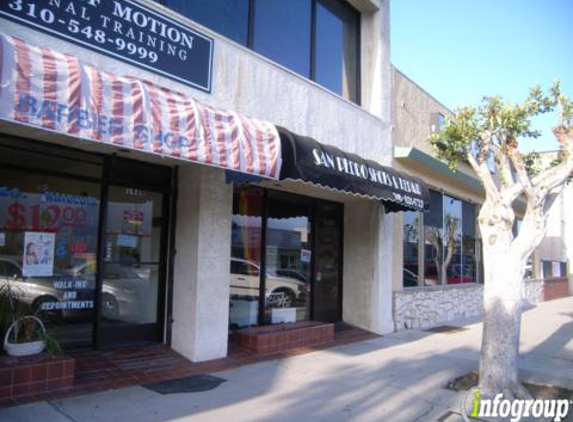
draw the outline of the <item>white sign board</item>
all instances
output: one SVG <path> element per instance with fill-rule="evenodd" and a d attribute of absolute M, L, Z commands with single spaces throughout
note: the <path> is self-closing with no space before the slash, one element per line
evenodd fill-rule
<path fill-rule="evenodd" d="M 25 232 L 24 241 L 24 246 L 22 264 L 22 272 L 24 276 L 53 276 L 54 259 L 55 237 L 55 233 L 37 232 Z"/>

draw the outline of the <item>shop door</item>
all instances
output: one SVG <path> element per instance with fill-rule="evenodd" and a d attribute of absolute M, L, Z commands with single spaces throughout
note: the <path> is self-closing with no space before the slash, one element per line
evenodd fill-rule
<path fill-rule="evenodd" d="M 342 258 L 342 205 L 333 203 L 317 202 L 315 212 L 315 245 L 314 268 L 313 311 L 313 320 L 325 322 L 336 322 L 342 320 L 341 268 Z"/>
<path fill-rule="evenodd" d="M 165 285 L 165 250 L 166 195 L 162 192 L 115 185 L 110 185 L 108 190 L 107 211 L 104 241 L 104 260 L 100 277 L 101 291 L 99 303 L 99 347 L 105 347 L 126 344 L 161 341 L 163 334 L 163 309 Z"/>

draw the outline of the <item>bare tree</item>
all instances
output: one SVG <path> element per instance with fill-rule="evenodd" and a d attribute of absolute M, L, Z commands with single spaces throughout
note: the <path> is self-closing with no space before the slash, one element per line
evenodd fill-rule
<path fill-rule="evenodd" d="M 485 199 L 478 217 L 483 243 L 484 279 L 484 321 L 479 373 L 482 394 L 504 393 L 506 397 L 530 397 L 518 379 L 518 356 L 522 306 L 523 278 L 527 259 L 545 237 L 548 210 L 565 183 L 573 173 L 573 103 L 562 91 L 557 81 L 547 94 L 538 86 L 534 87 L 524 102 L 510 105 L 499 97 L 485 97 L 479 107 L 463 107 L 456 111 L 454 119 L 447 120 L 443 131 L 430 137 L 430 141 L 440 157 L 455 171 L 460 161 L 467 161 L 479 177 L 485 189 Z M 530 171 L 527 156 L 518 150 L 518 139 L 526 137 L 537 138 L 541 134 L 532 129 L 532 117 L 554 110 L 558 110 L 558 120 L 553 132 L 560 145 L 560 160 L 551 166 L 536 173 Z M 515 238 L 512 229 L 515 217 L 512 205 L 519 196 L 524 196 L 527 203 L 526 210 L 519 234 Z M 488 160 L 492 158 L 496 168 L 495 177 L 490 170 Z"/>

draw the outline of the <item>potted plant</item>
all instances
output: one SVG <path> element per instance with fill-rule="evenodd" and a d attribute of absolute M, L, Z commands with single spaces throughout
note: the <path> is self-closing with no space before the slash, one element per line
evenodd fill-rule
<path fill-rule="evenodd" d="M 48 352 L 57 353 L 61 353 L 61 349 L 58 342 L 51 336 L 47 333 L 44 325 L 41 319 L 31 313 L 29 307 L 19 300 L 20 292 L 18 286 L 9 278 L 6 276 L 0 285 L 0 328 L 5 329 L 4 336 L 4 348 L 9 356 L 26 356 L 42 352 L 46 348 Z"/>

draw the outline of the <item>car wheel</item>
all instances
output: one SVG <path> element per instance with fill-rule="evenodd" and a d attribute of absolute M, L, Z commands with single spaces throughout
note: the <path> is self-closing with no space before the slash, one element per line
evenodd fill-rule
<path fill-rule="evenodd" d="M 108 293 L 104 293 L 102 296 L 102 302 L 101 306 L 102 312 L 102 316 L 107 319 L 114 320 L 118 319 L 119 315 L 119 305 L 117 299 L 112 295 Z"/>

